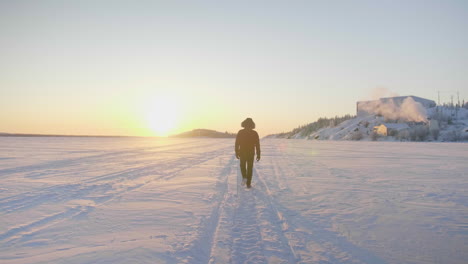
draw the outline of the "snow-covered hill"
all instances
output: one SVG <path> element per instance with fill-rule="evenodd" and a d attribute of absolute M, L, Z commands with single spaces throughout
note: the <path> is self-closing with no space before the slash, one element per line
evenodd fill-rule
<path fill-rule="evenodd" d="M 385 141 L 468 141 L 468 109 L 463 108 L 439 107 L 426 109 L 427 122 L 406 122 L 389 120 L 382 116 L 371 115 L 355 117 L 335 125 L 331 122 L 328 126 L 315 130 L 308 129 L 313 123 L 294 130 L 288 133 L 277 134 L 268 136 L 270 138 L 306 139 L 317 140 L 361 140 L 368 141 L 372 140 Z M 381 135 L 375 132 L 375 128 L 383 124 L 386 126 L 395 126 L 395 124 L 406 124 L 409 129 L 403 129 L 387 135 Z"/>

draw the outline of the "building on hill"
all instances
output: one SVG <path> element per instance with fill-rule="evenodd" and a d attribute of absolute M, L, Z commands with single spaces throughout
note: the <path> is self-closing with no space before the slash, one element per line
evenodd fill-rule
<path fill-rule="evenodd" d="M 410 98 L 419 103 L 426 108 L 431 108 L 436 106 L 435 101 L 415 96 L 400 96 L 396 97 L 391 97 L 381 98 L 377 100 L 365 101 L 357 101 L 356 106 L 357 116 L 368 115 L 372 115 L 370 114 L 378 115 L 382 108 L 386 106 L 391 105 L 396 107 L 400 107 L 406 99 Z"/>
<path fill-rule="evenodd" d="M 384 123 L 382 124 L 373 128 L 373 132 L 379 135 L 384 136 L 394 136 L 401 132 L 405 130 L 409 130 L 410 127 L 405 123 Z"/>

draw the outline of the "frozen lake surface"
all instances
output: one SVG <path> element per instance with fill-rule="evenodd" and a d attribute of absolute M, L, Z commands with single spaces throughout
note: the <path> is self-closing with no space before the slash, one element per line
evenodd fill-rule
<path fill-rule="evenodd" d="M 236 183 L 239 177 L 238 162 L 233 155 L 234 139 L 164 139 L 132 138 L 38 138 L 0 137 L 0 263 L 313 263 L 466 263 L 468 256 L 468 145 L 463 143 L 419 143 L 308 141 L 298 140 L 262 140 L 262 161 L 255 163 L 252 190 L 247 190 Z"/>

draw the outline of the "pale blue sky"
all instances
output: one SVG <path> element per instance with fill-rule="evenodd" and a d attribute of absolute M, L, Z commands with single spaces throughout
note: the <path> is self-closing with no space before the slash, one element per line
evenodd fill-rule
<path fill-rule="evenodd" d="M 167 94 L 177 99 L 181 109 L 175 132 L 196 128 L 236 131 L 244 117 L 254 117 L 261 135 L 289 130 L 323 116 L 354 114 L 356 100 L 371 99 L 373 90 L 383 87 L 398 95 L 414 95 L 437 100 L 437 91 L 459 91 L 462 99 L 468 99 L 468 1 L 229 1 L 99 1 L 0 1 L 0 132 L 148 135 L 140 107 L 145 100 Z M 451 93 L 445 92 L 442 99 L 448 100 Z"/>

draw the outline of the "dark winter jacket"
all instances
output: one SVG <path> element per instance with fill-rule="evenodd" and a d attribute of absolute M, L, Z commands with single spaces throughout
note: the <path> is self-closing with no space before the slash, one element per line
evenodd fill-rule
<path fill-rule="evenodd" d="M 238 132 L 235 143 L 235 149 L 236 155 L 243 156 L 252 156 L 256 153 L 259 157 L 261 152 L 260 149 L 259 137 L 258 133 L 254 130 L 250 129 L 243 129 Z"/>

